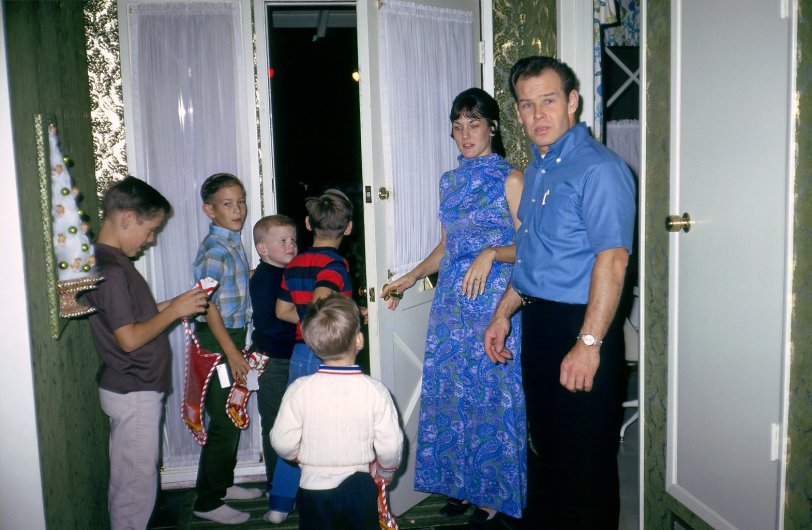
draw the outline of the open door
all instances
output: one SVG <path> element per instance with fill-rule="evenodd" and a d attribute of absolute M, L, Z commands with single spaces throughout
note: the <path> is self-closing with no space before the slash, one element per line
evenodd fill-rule
<path fill-rule="evenodd" d="M 400 413 L 405 435 L 407 452 L 399 474 L 390 491 L 390 506 L 395 514 L 401 514 L 428 495 L 413 491 L 416 437 L 425 336 L 434 288 L 425 282 L 409 290 L 395 312 L 389 311 L 378 298 L 381 289 L 399 265 L 393 262 L 392 238 L 396 237 L 392 224 L 396 207 L 394 197 L 400 193 L 421 193 L 438 202 L 439 175 L 456 165 L 456 152 L 448 151 L 431 170 L 435 179 L 432 189 L 416 189 L 401 185 L 393 187 L 385 152 L 396 147 L 387 144 L 386 127 L 397 127 L 402 116 L 383 117 L 382 110 L 388 108 L 392 94 L 382 86 L 381 19 L 381 9 L 392 8 L 399 3 L 360 0 L 357 4 L 361 106 L 362 156 L 366 253 L 371 375 L 383 381 L 392 393 Z M 447 114 L 454 96 L 463 89 L 480 85 L 479 44 L 479 0 L 419 0 L 409 5 L 430 6 L 468 12 L 473 16 L 472 32 L 468 41 L 432 50 L 432 59 L 441 63 L 459 55 L 459 47 L 471 46 L 466 52 L 471 59 L 473 76 L 458 87 L 427 86 L 415 98 L 424 102 L 435 97 L 444 102 L 439 116 L 448 127 Z M 425 142 L 420 128 L 401 127 L 397 133 L 408 135 L 401 138 L 397 146 L 415 146 Z M 422 152 L 432 154 L 443 148 L 439 145 L 425 145 Z M 404 69 L 395 75 L 405 76 L 421 75 L 420 71 Z M 440 233 L 438 222 L 434 240 L 428 242 L 431 248 L 439 242 Z M 422 44 L 418 42 L 404 42 L 402 46 Z M 403 113 L 421 112 L 404 108 Z M 438 89 L 449 93 L 438 96 Z M 434 211 L 427 215 L 437 216 L 436 205 Z"/>
<path fill-rule="evenodd" d="M 666 491 L 714 528 L 781 529 L 786 430 L 786 400 L 783 382 L 789 357 L 787 327 L 790 310 L 792 187 L 793 53 L 793 8 L 781 9 L 781 2 L 673 0 L 672 11 L 671 199 L 669 269 L 668 457 Z"/>

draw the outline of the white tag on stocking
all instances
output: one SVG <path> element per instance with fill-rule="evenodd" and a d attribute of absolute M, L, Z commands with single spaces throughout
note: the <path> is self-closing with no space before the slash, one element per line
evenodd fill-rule
<path fill-rule="evenodd" d="M 226 364 L 222 363 L 216 366 L 219 381 L 222 388 L 228 388 L 231 386 L 231 382 L 228 368 Z"/>
<path fill-rule="evenodd" d="M 258 381 L 259 373 L 256 369 L 250 369 L 246 377 L 246 386 L 247 390 L 252 391 L 256 391 L 259 389 L 259 385 Z"/>

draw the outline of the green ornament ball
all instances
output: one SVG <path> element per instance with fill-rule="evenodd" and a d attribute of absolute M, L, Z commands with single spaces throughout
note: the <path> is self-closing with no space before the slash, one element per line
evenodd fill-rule
<path fill-rule="evenodd" d="M 89 264 L 85 264 L 82 268 L 82 269 L 84 272 L 88 272 L 92 269 L 91 268 Z"/>
<path fill-rule="evenodd" d="M 89 245 L 87 244 L 83 244 L 81 247 L 81 248 L 83 252 L 87 252 L 89 249 Z"/>
<path fill-rule="evenodd" d="M 69 267 L 68 266 L 67 262 L 63 261 L 61 261 L 58 263 L 58 267 L 63 270 L 65 270 Z"/>
<path fill-rule="evenodd" d="M 79 231 L 78 230 L 75 226 L 72 226 L 68 228 L 68 232 L 71 234 L 75 234 Z"/>
<path fill-rule="evenodd" d="M 71 193 L 69 188 L 63 187 L 60 191 L 61 195 L 63 196 L 67 196 Z"/>

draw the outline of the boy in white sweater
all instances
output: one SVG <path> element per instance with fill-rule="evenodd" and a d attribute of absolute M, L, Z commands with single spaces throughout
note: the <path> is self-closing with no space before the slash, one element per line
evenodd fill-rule
<path fill-rule="evenodd" d="M 377 488 L 372 477 L 378 475 L 388 484 L 400 464 L 403 445 L 403 437 L 396 410 L 389 392 L 382 383 L 362 373 L 354 358 L 364 345 L 358 308 L 352 300 L 339 294 L 333 294 L 311 303 L 301 326 L 303 338 L 322 362 L 316 374 L 299 378 L 290 385 L 285 393 L 271 435 L 272 446 L 280 457 L 298 462 L 302 471 L 298 499 L 300 530 L 327 530 L 332 529 L 379 530 L 377 506 Z"/>

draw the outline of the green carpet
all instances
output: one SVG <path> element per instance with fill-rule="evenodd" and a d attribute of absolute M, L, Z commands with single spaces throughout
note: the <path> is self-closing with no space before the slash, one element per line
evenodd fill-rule
<path fill-rule="evenodd" d="M 149 528 L 153 530 L 176 529 L 223 529 L 227 528 L 250 529 L 264 529 L 293 530 L 298 528 L 298 517 L 295 511 L 286 521 L 279 525 L 272 525 L 262 520 L 262 516 L 267 510 L 267 497 L 249 501 L 229 501 L 228 505 L 251 514 L 250 520 L 244 524 L 231 526 L 223 525 L 195 517 L 192 513 L 192 506 L 195 496 L 194 489 L 161 491 L 156 510 Z M 429 530 L 433 529 L 452 530 L 463 530 L 466 526 L 468 515 L 453 517 L 442 517 L 437 513 L 445 503 L 445 497 L 440 495 L 432 495 L 397 518 L 401 530 Z M 518 521 L 508 518 L 501 518 L 500 525 L 504 530 L 519 529 Z M 263 484 L 244 484 L 248 487 L 263 487 Z"/>

